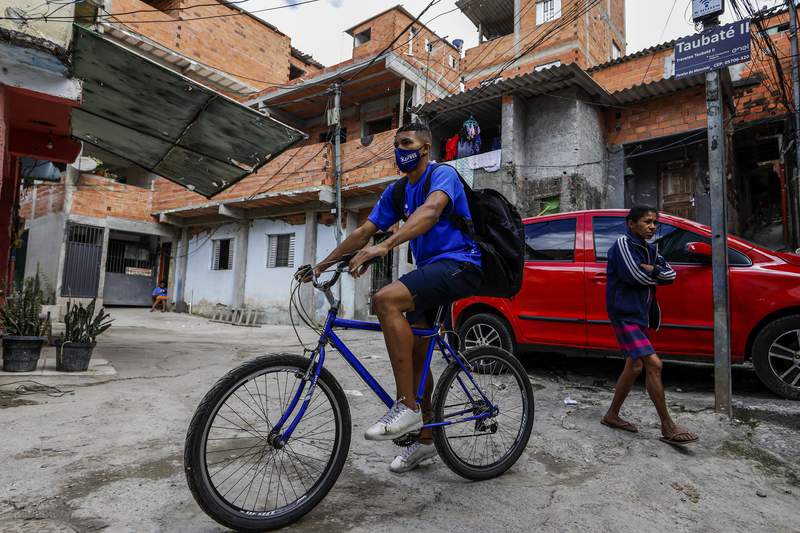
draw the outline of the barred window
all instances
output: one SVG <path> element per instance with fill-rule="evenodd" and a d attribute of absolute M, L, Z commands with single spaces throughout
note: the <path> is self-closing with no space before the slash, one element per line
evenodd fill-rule
<path fill-rule="evenodd" d="M 536 14 L 537 24 L 541 24 L 549 22 L 561 17 L 562 13 L 561 4 L 561 0 L 537 0 L 537 9 Z"/>
<path fill-rule="evenodd" d="M 295 233 L 289 234 L 278 234 L 268 235 L 267 244 L 268 248 L 266 268 L 294 267 L 295 243 Z"/>
<path fill-rule="evenodd" d="M 232 245 L 233 239 L 219 239 L 217 240 L 213 240 L 212 270 L 231 270 L 233 265 L 233 247 Z"/>

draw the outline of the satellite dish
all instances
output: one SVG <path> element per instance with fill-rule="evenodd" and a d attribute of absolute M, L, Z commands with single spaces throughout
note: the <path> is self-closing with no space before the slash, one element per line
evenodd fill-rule
<path fill-rule="evenodd" d="M 96 160 L 90 157 L 84 156 L 79 156 L 76 160 L 72 165 L 76 169 L 83 172 L 89 172 L 94 171 L 98 164 Z"/>

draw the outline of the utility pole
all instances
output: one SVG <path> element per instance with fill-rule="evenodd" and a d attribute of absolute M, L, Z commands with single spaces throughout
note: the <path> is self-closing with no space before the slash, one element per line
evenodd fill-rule
<path fill-rule="evenodd" d="M 794 110 L 795 162 L 789 189 L 790 203 L 789 213 L 791 221 L 790 226 L 792 233 L 791 239 L 795 247 L 800 246 L 800 200 L 799 187 L 800 165 L 800 68 L 798 62 L 798 37 L 797 33 L 798 27 L 797 15 L 795 5 L 795 0 L 785 0 L 789 9 L 793 91 Z"/>
<path fill-rule="evenodd" d="M 336 213 L 335 228 L 336 239 L 337 245 L 341 244 L 343 235 L 342 220 L 341 214 L 342 208 L 341 185 L 341 86 L 340 82 L 333 85 L 334 97 L 334 105 L 333 120 L 335 121 L 334 132 L 334 171 L 335 193 L 335 215 Z"/>
<path fill-rule="evenodd" d="M 721 81 L 722 69 L 710 71 L 706 75 L 706 94 L 708 129 L 707 128 L 711 211 L 712 249 L 712 278 L 714 327 L 715 397 L 715 410 L 732 418 L 731 387 L 730 328 L 729 319 L 729 277 L 727 245 L 726 141 L 723 100 L 723 87 Z M 705 29 L 719 24 L 718 19 L 714 18 L 705 23 Z"/>
<path fill-rule="evenodd" d="M 333 85 L 334 97 L 334 118 L 335 122 L 334 133 L 334 169 L 335 191 L 335 233 L 337 246 L 341 244 L 343 237 L 342 214 L 341 175 L 342 177 L 341 158 L 341 84 L 337 82 Z M 342 296 L 342 283 L 338 283 L 336 288 L 337 292 L 337 299 L 341 302 Z"/>

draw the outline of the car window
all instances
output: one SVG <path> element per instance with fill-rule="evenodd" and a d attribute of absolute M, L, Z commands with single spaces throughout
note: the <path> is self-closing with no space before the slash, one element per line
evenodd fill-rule
<path fill-rule="evenodd" d="M 594 244 L 596 261 L 607 261 L 607 257 L 608 251 L 621 235 L 625 234 L 627 229 L 626 222 L 624 217 L 593 217 Z"/>
<path fill-rule="evenodd" d="M 702 260 L 687 253 L 686 245 L 691 242 L 701 242 L 710 244 L 710 239 L 703 235 L 679 228 L 671 224 L 659 223 L 655 242 L 661 255 L 670 263 L 681 264 L 703 264 Z M 607 261 L 607 255 L 608 251 L 618 238 L 626 232 L 627 226 L 624 217 L 593 217 L 594 242 L 596 261 L 601 262 Z M 734 266 L 749 266 L 751 262 L 747 256 L 729 247 L 729 265 Z"/>
<path fill-rule="evenodd" d="M 526 250 L 526 261 L 573 261 L 575 244 L 576 228 L 576 218 L 567 218 L 544 222 L 527 224 L 525 228 Z"/>
<path fill-rule="evenodd" d="M 711 241 L 709 237 L 668 224 L 661 223 L 658 228 L 655 241 L 658 247 L 659 252 L 668 263 L 683 264 L 703 264 L 704 262 L 699 258 L 690 254 L 686 250 L 686 245 L 692 242 L 702 242 L 710 245 Z M 728 260 L 730 266 L 749 266 L 751 262 L 747 256 L 728 247 Z"/>

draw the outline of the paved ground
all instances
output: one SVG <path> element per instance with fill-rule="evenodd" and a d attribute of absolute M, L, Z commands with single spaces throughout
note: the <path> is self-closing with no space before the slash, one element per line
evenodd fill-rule
<path fill-rule="evenodd" d="M 799 531 L 800 526 L 800 403 L 780 401 L 771 396 L 747 369 L 735 371 L 734 389 L 740 408 L 738 421 L 730 424 L 711 411 L 711 369 L 671 365 L 666 368 L 668 398 L 679 421 L 702 435 L 700 443 L 683 452 L 659 442 L 655 414 L 641 385 L 633 393 L 626 412 L 642 431 L 635 435 L 613 431 L 597 423 L 610 398 L 621 361 L 600 361 L 536 355 L 525 358 L 536 393 L 536 418 L 529 446 L 515 467 L 499 479 L 480 483 L 467 483 L 436 461 L 402 477 L 389 473 L 386 465 L 398 449 L 389 444 L 368 443 L 359 436 L 381 411 L 377 402 L 340 359 L 332 357 L 329 366 L 344 388 L 365 391 L 364 397 L 350 396 L 354 427 L 350 457 L 340 480 L 322 504 L 295 526 L 299 531 L 371 531 L 378 527 L 384 530 L 489 531 L 526 530 L 557 531 Z M 186 486 L 182 468 L 182 445 L 189 419 L 202 395 L 222 373 L 254 355 L 274 351 L 300 351 L 289 327 L 246 329 L 208 323 L 200 318 L 171 314 L 150 314 L 143 310 L 114 310 L 117 323 L 100 342 L 95 356 L 111 361 L 119 374 L 105 377 L 36 376 L 39 381 L 73 391 L 59 398 L 40 395 L 0 398 L 0 531 L 221 531 L 195 504 Z M 343 335 L 356 352 L 371 355 L 368 365 L 388 386 L 391 373 L 380 336 L 353 332 Z M 14 388 L 2 385 L 15 378 L 1 376 L 0 391 Z M 580 402 L 578 406 L 564 406 L 568 396 Z"/>

